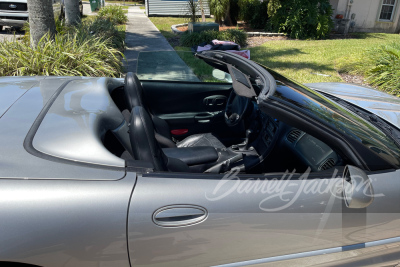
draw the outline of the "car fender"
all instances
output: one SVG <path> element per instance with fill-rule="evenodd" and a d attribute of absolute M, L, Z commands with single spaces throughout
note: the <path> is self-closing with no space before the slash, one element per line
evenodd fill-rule
<path fill-rule="evenodd" d="M 2 241 L 0 245 L 0 262 L 19 262 L 43 266 L 65 266 L 65 264 L 76 267 L 93 265 L 98 266 L 129 266 L 126 230 L 129 203 L 136 181 L 136 173 L 128 173 L 124 178 L 116 181 L 88 181 L 60 179 L 56 180 L 42 179 L 0 179 L 0 208 Z"/>

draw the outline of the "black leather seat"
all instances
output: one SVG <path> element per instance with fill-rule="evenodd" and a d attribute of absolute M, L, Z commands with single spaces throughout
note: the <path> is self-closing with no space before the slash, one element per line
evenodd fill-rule
<path fill-rule="evenodd" d="M 161 147 L 165 148 L 184 147 L 209 146 L 216 148 L 226 148 L 213 134 L 209 133 L 201 134 L 197 134 L 190 136 L 179 142 L 175 143 L 172 138 L 169 125 L 166 121 L 156 116 L 150 114 L 155 130 L 155 137 Z M 139 80 L 135 74 L 131 72 L 128 72 L 125 78 L 125 89 L 124 87 L 125 96 L 128 102 L 128 106 L 132 109 L 137 106 L 142 106 L 148 111 L 144 102 L 143 97 L 143 89 Z"/>
<path fill-rule="evenodd" d="M 156 171 L 190 172 L 188 165 L 179 159 L 167 157 L 162 150 L 155 138 L 152 120 L 146 110 L 142 106 L 137 106 L 132 109 L 130 120 L 130 124 L 129 128 L 130 132 L 130 139 L 135 160 L 143 160 L 151 163 Z"/>

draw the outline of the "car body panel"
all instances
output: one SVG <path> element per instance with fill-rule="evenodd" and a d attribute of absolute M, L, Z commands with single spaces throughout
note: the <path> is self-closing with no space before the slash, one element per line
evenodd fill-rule
<path fill-rule="evenodd" d="M 399 98 L 377 90 L 372 88 L 354 84 L 340 83 L 310 83 L 312 84 L 304 84 L 313 89 L 333 95 L 367 110 L 375 114 L 389 122 L 400 129 L 400 100 Z"/>
<path fill-rule="evenodd" d="M 130 265 L 127 251 L 126 224 L 129 200 L 136 181 L 136 173 L 129 173 L 125 178 L 118 181 L 89 181 L 67 180 L 28 180 L 0 179 L 0 203 L 1 225 L 0 260 L 5 261 L 22 262 L 45 267 L 64 266 L 82 267 L 93 266 L 102 266 L 125 267 Z"/>
<path fill-rule="evenodd" d="M 255 180 L 239 181 L 235 178 L 222 180 L 222 175 L 212 178 L 208 175 L 200 175 L 188 174 L 184 177 L 178 178 L 173 173 L 163 177 L 163 174 L 147 174 L 138 177 L 138 181 L 132 197 L 128 224 L 129 246 L 132 266 L 189 266 L 195 264 L 199 266 L 208 266 L 242 261 L 291 253 L 295 253 L 322 248 L 328 248 L 343 245 L 342 230 L 341 200 L 331 197 L 331 193 L 298 196 L 295 203 L 287 208 L 278 209 L 288 204 L 280 199 L 277 192 L 264 192 L 268 187 L 273 188 L 284 187 L 285 179 L 279 186 L 273 181 L 268 181 L 258 193 L 254 193 Z M 159 227 L 152 220 L 152 214 L 161 207 L 180 204 L 200 206 L 208 211 L 208 218 L 200 223 L 184 227 Z M 291 181 L 290 191 L 296 192 L 304 185 L 301 180 Z M 330 213 L 329 217 L 325 217 L 326 221 L 322 220 L 328 206 Z M 334 183 L 340 183 L 340 179 L 329 179 Z M 281 179 L 283 174 L 276 174 L 275 178 Z M 260 209 L 276 209 L 274 212 Z M 322 226 L 321 231 L 315 230 Z M 244 190 L 250 191 L 245 194 Z M 295 196 L 290 194 L 291 199 Z M 152 197 L 155 193 L 156 198 Z"/>
<path fill-rule="evenodd" d="M 36 84 L 37 84 L 38 80 L 34 78 L 29 78 L 31 79 L 22 79 L 16 80 L 12 82 L 11 83 L 6 81 L 0 80 L 0 117 L 17 101 L 20 97 Z"/>
<path fill-rule="evenodd" d="M 32 144 L 35 149 L 41 152 L 55 157 L 82 162 L 123 168 L 126 165 L 124 160 L 114 155 L 104 147 L 100 137 L 104 131 L 116 129 L 125 122 L 124 118 L 109 94 L 109 90 L 124 85 L 111 79 L 103 78 L 97 78 L 95 79 L 73 80 L 66 85 L 54 101 L 41 122 L 39 127 L 36 132 Z"/>
<path fill-rule="evenodd" d="M 50 78 L 43 78 L 36 81 L 31 81 L 34 86 L 16 101 L 0 119 L 0 134 L 2 137 L 0 140 L 0 177 L 6 178 L 27 179 L 61 179 L 116 180 L 120 179 L 125 176 L 125 168 L 116 169 L 98 168 L 90 167 L 72 162 L 65 164 L 65 162 L 44 159 L 27 151 L 24 146 L 25 139 L 33 124 L 48 101 L 62 84 L 71 79 L 71 77 L 54 77 Z M 0 82 L 7 83 L 14 83 L 17 79 L 5 77 L 0 79 Z M 85 78 L 75 77 L 74 79 L 89 79 Z M 19 78 L 24 80 L 33 78 Z"/>
<path fill-rule="evenodd" d="M 396 242 L 390 238 L 400 237 L 400 179 L 400 170 L 383 173 L 369 173 L 370 180 L 377 196 L 372 204 L 365 209 L 350 209 L 345 206 L 340 192 L 342 177 L 317 179 L 318 175 L 307 179 L 290 180 L 290 186 L 286 179 L 281 179 L 283 175 L 274 174 L 278 181 L 269 180 L 262 186 L 255 176 L 248 176 L 240 181 L 233 177 L 212 177 L 205 175 L 186 174 L 186 177 L 178 174 L 146 174 L 138 177 L 138 181 L 132 197 L 128 225 L 129 244 L 131 263 L 135 266 L 188 266 L 194 263 L 198 266 L 222 265 L 227 266 L 238 266 L 290 259 L 356 249 L 381 243 L 367 243 L 382 240 L 387 243 Z M 159 209 L 172 205 L 189 205 L 202 207 L 209 212 L 207 218 L 198 224 L 176 227 L 159 227 L 152 219 L 153 213 Z M 310 193 L 318 188 L 320 193 Z M 154 193 L 158 198 L 152 198 Z M 394 205 L 384 205 L 390 202 Z"/>

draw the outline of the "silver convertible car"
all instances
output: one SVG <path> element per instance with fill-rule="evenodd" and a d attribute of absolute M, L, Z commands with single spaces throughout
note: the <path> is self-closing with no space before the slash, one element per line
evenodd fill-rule
<path fill-rule="evenodd" d="M 107 266 L 255 266 L 314 265 L 365 266 L 369 264 L 399 263 L 400 253 L 400 99 L 375 90 L 355 85 L 335 83 L 298 84 L 261 65 L 231 53 L 219 51 L 208 51 L 197 54 L 180 52 L 142 53 L 138 60 L 137 74 L 127 73 L 126 78 L 54 77 L 3 77 L 0 81 L 0 266 L 70 266 L 74 267 Z"/>

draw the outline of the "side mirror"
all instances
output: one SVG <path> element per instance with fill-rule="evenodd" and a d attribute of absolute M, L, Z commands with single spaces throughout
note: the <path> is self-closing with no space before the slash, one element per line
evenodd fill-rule
<path fill-rule="evenodd" d="M 373 201 L 374 197 L 374 193 L 372 185 L 369 178 L 364 171 L 354 166 L 346 165 L 343 175 L 343 198 L 347 207 L 352 208 L 364 208 L 370 205 Z"/>
<path fill-rule="evenodd" d="M 219 80 L 227 82 L 232 83 L 232 79 L 230 74 L 226 73 L 225 72 L 218 69 L 214 69 L 212 73 L 213 77 Z"/>

